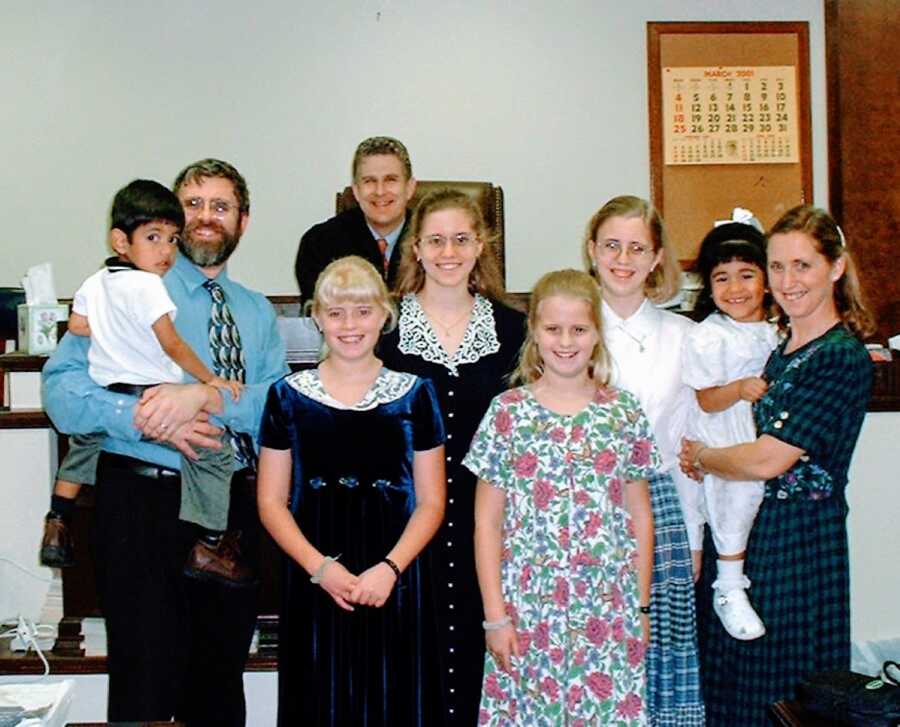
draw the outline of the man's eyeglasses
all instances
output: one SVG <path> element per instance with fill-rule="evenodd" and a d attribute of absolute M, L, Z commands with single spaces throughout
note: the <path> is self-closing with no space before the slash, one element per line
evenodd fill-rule
<path fill-rule="evenodd" d="M 477 242 L 478 238 L 474 235 L 466 233 L 459 233 L 448 237 L 437 234 L 420 238 L 419 242 L 431 251 L 439 251 L 444 249 L 448 242 L 452 244 L 453 248 L 460 250 L 465 249 Z"/>
<path fill-rule="evenodd" d="M 622 243 L 617 240 L 595 241 L 596 247 L 602 256 L 609 257 L 618 257 L 621 253 L 623 247 Z M 624 245 L 629 257 L 640 258 L 652 252 L 652 247 L 641 242 L 633 241 Z"/>
<path fill-rule="evenodd" d="M 228 216 L 231 211 L 238 211 L 239 205 L 220 199 L 211 199 L 208 204 L 211 215 L 218 218 L 224 218 Z M 205 199 L 198 197 L 194 197 L 182 201 L 182 206 L 186 212 L 195 213 L 201 213 L 207 204 Z"/>

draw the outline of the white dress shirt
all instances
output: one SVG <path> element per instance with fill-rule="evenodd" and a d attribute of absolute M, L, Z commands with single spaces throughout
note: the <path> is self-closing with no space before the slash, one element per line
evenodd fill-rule
<path fill-rule="evenodd" d="M 683 383 L 681 359 L 684 339 L 695 324 L 686 317 L 659 309 L 646 298 L 638 310 L 627 319 L 620 318 L 604 300 L 602 307 L 604 339 L 612 360 L 611 384 L 635 394 L 652 427 L 663 461 L 662 470 L 671 475 L 678 491 L 691 549 L 702 550 L 703 521 L 700 486 L 681 472 L 678 466 L 678 456 L 690 413 L 694 406 L 694 391 Z"/>

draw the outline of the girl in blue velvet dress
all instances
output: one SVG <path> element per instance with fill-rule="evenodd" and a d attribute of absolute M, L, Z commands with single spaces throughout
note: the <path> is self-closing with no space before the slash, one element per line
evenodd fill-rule
<path fill-rule="evenodd" d="M 350 256 L 331 263 L 318 279 L 311 312 L 323 334 L 327 353 L 316 369 L 291 374 L 272 386 L 262 419 L 258 498 L 261 521 L 288 556 L 285 561 L 279 645 L 279 725 L 438 725 L 443 709 L 433 651 L 435 637 L 430 572 L 426 559 L 416 558 L 439 527 L 444 511 L 443 425 L 432 384 L 413 375 L 387 370 L 373 352 L 386 323 L 397 318 L 381 278 L 369 262 Z"/>

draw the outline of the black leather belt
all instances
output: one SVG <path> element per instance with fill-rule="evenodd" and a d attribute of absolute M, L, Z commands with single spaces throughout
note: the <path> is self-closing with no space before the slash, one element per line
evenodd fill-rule
<path fill-rule="evenodd" d="M 118 469 L 127 471 L 137 476 L 154 479 L 161 479 L 170 480 L 180 477 L 180 472 L 172 469 L 127 456 L 109 452 L 103 452 L 102 455 L 107 463 Z M 255 482 L 255 473 L 247 467 L 233 473 L 232 484 L 234 485 L 241 481 L 249 483 Z"/>
<path fill-rule="evenodd" d="M 181 477 L 179 471 L 168 468 L 123 455 L 108 452 L 104 452 L 103 456 L 106 462 L 112 466 L 118 469 L 127 471 L 137 476 L 155 479 L 164 479 L 169 480 Z"/>
<path fill-rule="evenodd" d="M 122 383 L 112 383 L 105 387 L 108 390 L 112 392 L 136 396 L 140 397 L 146 389 L 150 388 L 156 384 L 145 385 Z"/>

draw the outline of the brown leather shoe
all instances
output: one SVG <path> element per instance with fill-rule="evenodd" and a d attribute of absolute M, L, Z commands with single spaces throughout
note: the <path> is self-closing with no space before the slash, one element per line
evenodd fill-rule
<path fill-rule="evenodd" d="M 74 566 L 74 544 L 68 528 L 62 517 L 54 511 L 49 511 L 46 516 L 40 554 L 40 561 L 43 566 L 59 568 Z"/>
<path fill-rule="evenodd" d="M 240 546 L 240 531 L 229 531 L 222 536 L 215 547 L 199 539 L 189 554 L 184 570 L 185 575 L 195 579 L 215 582 L 230 587 L 243 588 L 255 586 L 258 582 L 255 574 L 242 558 Z"/>

